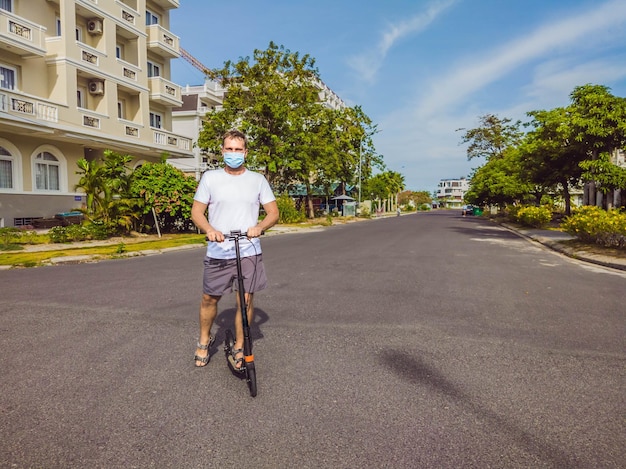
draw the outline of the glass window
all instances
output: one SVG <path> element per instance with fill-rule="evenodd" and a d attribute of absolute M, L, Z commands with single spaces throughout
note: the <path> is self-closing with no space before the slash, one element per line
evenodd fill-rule
<path fill-rule="evenodd" d="M 13 189 L 13 159 L 8 151 L 4 148 L 0 146 L 0 189 Z"/>
<path fill-rule="evenodd" d="M 155 25 L 159 24 L 159 17 L 155 14 L 151 12 L 148 10 L 146 10 L 146 24 L 147 26 L 151 25 Z"/>
<path fill-rule="evenodd" d="M 60 190 L 59 167 L 59 163 L 56 157 L 48 152 L 42 152 L 35 157 L 35 175 L 36 189 L 41 190 L 47 190 L 56 191 Z"/>
<path fill-rule="evenodd" d="M 2 9 L 11 12 L 13 11 L 12 6 L 12 0 L 0 0 L 0 9 Z"/>
<path fill-rule="evenodd" d="M 56 36 L 61 36 L 62 34 L 61 21 L 59 16 L 57 14 L 55 23 L 56 25 Z"/>
<path fill-rule="evenodd" d="M 11 90 L 15 89 L 15 81 L 16 73 L 15 69 L 8 68 L 0 65 L 0 88 L 2 88 Z"/>
<path fill-rule="evenodd" d="M 162 115 L 155 113 L 150 112 L 150 126 L 154 128 L 161 128 Z"/>
<path fill-rule="evenodd" d="M 148 65 L 148 77 L 159 77 L 160 75 L 160 66 L 151 62 L 148 62 L 147 67 Z"/>

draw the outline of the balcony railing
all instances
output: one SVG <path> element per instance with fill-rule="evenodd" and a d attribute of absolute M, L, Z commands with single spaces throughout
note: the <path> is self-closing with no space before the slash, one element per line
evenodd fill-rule
<path fill-rule="evenodd" d="M 3 90 L 0 94 L 0 110 L 16 116 L 27 116 L 31 119 L 36 119 L 41 121 L 58 123 L 58 110 L 57 106 L 52 105 L 40 100 L 35 99 L 15 93 Z"/>
<path fill-rule="evenodd" d="M 165 150 L 168 147 L 179 150 L 186 151 L 191 151 L 191 138 L 184 137 L 161 129 L 152 129 L 153 133 L 153 142 L 158 145 L 164 147 Z"/>
<path fill-rule="evenodd" d="M 166 106 L 182 106 L 181 90 L 180 86 L 172 82 L 161 77 L 152 77 L 148 79 L 150 95 L 150 99 Z"/>
<path fill-rule="evenodd" d="M 42 25 L 37 24 L 2 9 L 0 9 L 0 42 L 11 46 L 14 53 L 23 57 L 44 56 L 46 52 L 45 45 L 45 34 L 46 28 Z"/>
<path fill-rule="evenodd" d="M 117 76 L 124 79 L 136 84 L 139 72 L 140 72 L 140 68 L 133 64 L 118 59 L 118 69 Z"/>
<path fill-rule="evenodd" d="M 147 33 L 148 34 L 147 45 L 149 49 L 163 57 L 170 58 L 176 58 L 180 56 L 180 42 L 179 38 L 168 30 L 159 25 L 151 25 L 146 27 Z"/>

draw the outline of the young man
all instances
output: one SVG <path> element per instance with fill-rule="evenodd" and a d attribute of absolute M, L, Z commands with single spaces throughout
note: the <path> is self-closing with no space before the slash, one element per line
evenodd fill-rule
<path fill-rule="evenodd" d="M 279 210 L 270 186 L 263 175 L 248 170 L 243 166 L 247 153 L 247 138 L 241 131 L 231 130 L 224 135 L 222 149 L 225 167 L 221 169 L 208 171 L 203 174 L 196 192 L 191 212 L 192 221 L 207 237 L 208 243 L 204 265 L 203 290 L 199 318 L 200 333 L 194 358 L 196 367 L 204 367 L 209 363 L 210 347 L 215 339 L 210 332 L 218 310 L 217 306 L 221 296 L 233 288 L 233 280 L 237 272 L 234 242 L 224 239 L 224 235 L 235 229 L 247 234 L 247 238 L 240 241 L 248 320 L 251 325 L 253 314 L 253 294 L 265 288 L 267 282 L 262 259 L 259 236 L 274 225 L 279 219 Z M 235 340 L 233 357 L 237 368 L 241 367 L 243 356 L 243 328 L 238 295 L 237 297 L 237 312 L 235 316 Z M 267 215 L 262 221 L 258 221 L 260 204 L 264 209 Z M 208 207 L 208 220 L 205 214 Z"/>

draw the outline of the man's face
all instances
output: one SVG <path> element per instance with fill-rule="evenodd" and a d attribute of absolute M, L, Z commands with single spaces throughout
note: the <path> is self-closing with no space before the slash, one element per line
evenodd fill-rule
<path fill-rule="evenodd" d="M 244 153 L 244 156 L 247 152 L 247 149 L 245 149 L 244 141 L 242 139 L 232 138 L 226 138 L 223 145 L 222 149 L 222 153 L 229 153 L 231 152 Z"/>

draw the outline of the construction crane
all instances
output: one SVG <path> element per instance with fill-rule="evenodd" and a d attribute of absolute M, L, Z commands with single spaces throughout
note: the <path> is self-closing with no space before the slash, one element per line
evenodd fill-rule
<path fill-rule="evenodd" d="M 179 47 L 180 52 L 182 57 L 187 61 L 193 66 L 208 76 L 212 72 L 209 68 L 204 65 L 197 59 L 182 47 Z"/>

